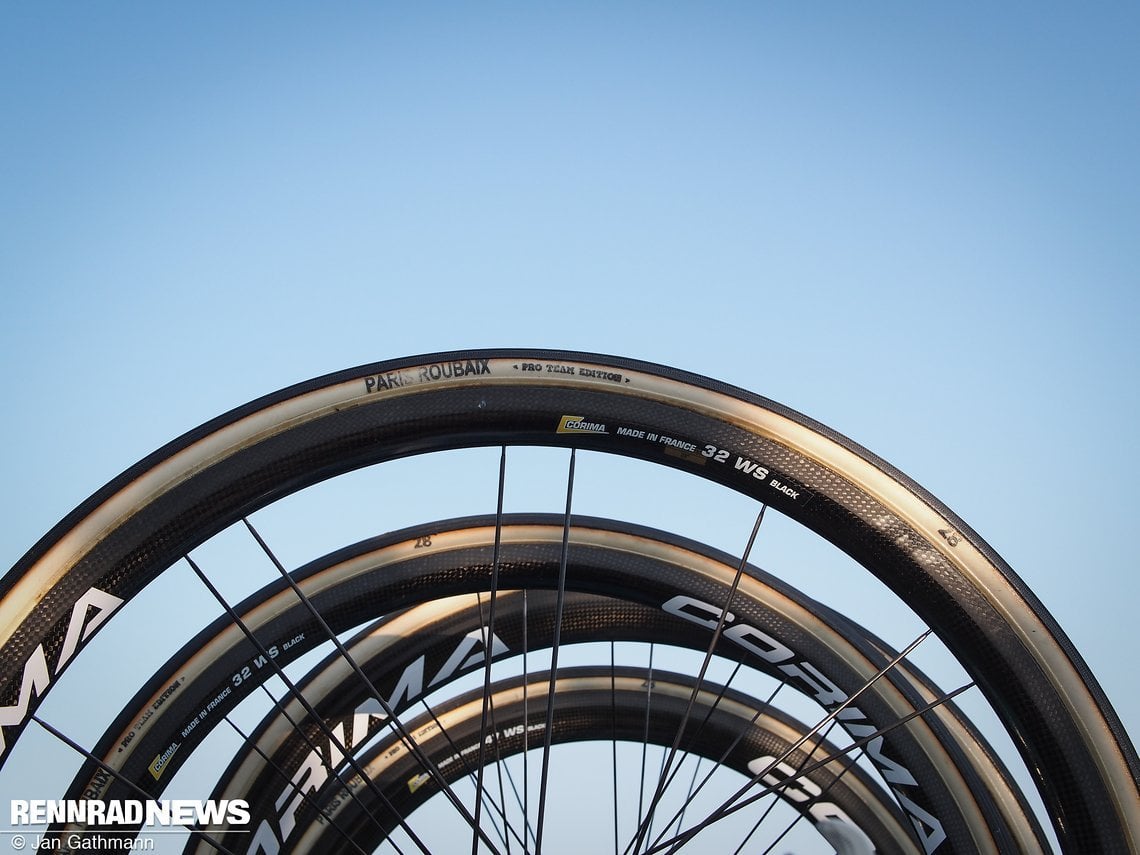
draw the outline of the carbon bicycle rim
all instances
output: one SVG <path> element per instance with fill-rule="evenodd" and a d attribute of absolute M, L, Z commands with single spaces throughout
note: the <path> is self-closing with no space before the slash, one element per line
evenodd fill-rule
<path fill-rule="evenodd" d="M 563 670 L 556 679 L 555 744 L 618 740 L 638 749 L 645 743 L 668 748 L 678 727 L 686 729 L 685 747 L 690 757 L 714 761 L 708 773 L 694 776 L 707 786 L 714 774 L 733 773 L 738 780 L 750 777 L 753 770 L 774 765 L 771 796 L 782 800 L 808 824 L 837 820 L 860 830 L 869 852 L 921 852 L 893 801 L 859 766 L 848 764 L 838 747 L 810 734 L 810 728 L 773 707 L 757 712 L 752 698 L 712 684 L 697 693 L 697 714 L 687 714 L 686 703 L 694 689 L 693 677 L 657 670 L 580 666 Z M 409 728 L 452 781 L 467 777 L 480 744 L 489 745 L 496 764 L 541 746 L 545 704 L 552 685 L 549 673 L 538 673 L 496 682 L 489 693 L 496 724 L 489 736 L 481 720 L 482 688 L 461 694 L 408 723 Z M 347 841 L 362 842 L 368 849 L 379 845 L 387 828 L 376 828 L 364 805 L 344 796 L 345 790 L 360 784 L 351 780 L 346 783 L 333 782 L 320 793 L 299 824 L 297 851 L 350 852 Z M 435 787 L 397 739 L 387 738 L 370 747 L 362 765 L 390 794 L 392 803 L 409 814 L 434 795 Z M 504 811 L 504 834 L 525 845 L 531 833 L 526 817 Z M 633 803 L 641 782 L 624 781 L 626 800 Z M 335 804 L 322 822 L 317 822 L 317 806 Z M 339 819 L 346 834 L 333 831 Z M 741 837 L 749 836 L 746 823 Z"/>
<path fill-rule="evenodd" d="M 0 668 L 0 717 L 5 753 L 64 669 L 117 608 L 186 552 L 239 518 L 308 484 L 366 465 L 422 452 L 486 445 L 547 445 L 622 454 L 690 472 L 754 497 L 837 545 L 895 591 L 940 637 L 980 687 L 1027 760 L 1061 844 L 1074 851 L 1128 851 L 1137 847 L 1140 805 L 1136 753 L 1107 700 L 1061 630 L 1009 567 L 953 513 L 884 462 L 821 425 L 749 393 L 672 369 L 611 357 L 540 351 L 483 351 L 410 358 L 329 375 L 256 401 L 177 440 L 112 482 L 64 520 L 21 560 L 0 586 L 4 654 Z"/>
<path fill-rule="evenodd" d="M 349 642 L 350 660 L 334 654 L 346 685 L 311 694 L 304 681 L 297 685 L 318 709 L 353 709 L 372 700 L 347 663 L 359 663 L 396 710 L 449 678 L 479 664 L 477 636 L 486 618 L 487 603 L 454 615 L 445 596 L 487 588 L 497 538 L 502 584 L 548 594 L 554 586 L 564 522 L 549 515 L 440 521 L 356 544 L 298 570 L 295 579 L 338 632 L 375 613 L 387 613 L 429 596 L 429 622 L 420 624 L 414 614 L 385 620 L 362 636 L 387 642 L 381 654 L 360 641 Z M 603 608 L 597 600 L 567 601 L 563 623 L 563 642 L 633 640 L 705 649 L 712 634 L 709 623 L 736 570 L 732 557 L 676 536 L 611 521 L 574 518 L 569 529 L 569 591 L 605 593 L 622 598 Z M 932 846 L 946 833 L 960 851 L 1003 851 L 1041 847 L 1033 821 L 1003 769 L 989 760 L 988 748 L 949 702 L 927 713 L 928 720 L 889 733 L 870 753 Z M 260 654 L 226 616 L 194 638 L 142 688 L 93 749 L 103 763 L 155 796 L 213 728 L 273 672 L 267 665 L 248 667 Z M 715 652 L 744 661 L 817 702 L 824 712 L 859 689 L 896 654 L 873 636 L 757 568 L 750 567 L 737 589 L 732 624 Z M 311 761 L 311 747 L 327 738 L 303 723 L 305 712 L 295 701 L 284 703 L 273 724 L 257 729 L 226 772 L 215 798 L 239 798 L 252 793 L 254 824 L 288 825 L 273 806 L 286 798 L 282 785 L 253 752 L 266 752 L 289 780 Z M 320 637 L 304 607 L 277 582 L 235 609 L 241 625 L 258 636 L 280 666 L 310 650 Z M 855 737 L 892 724 L 945 695 L 905 663 L 899 663 L 839 722 Z M 548 645 L 552 620 L 541 596 L 533 600 L 526 630 L 520 632 L 516 593 L 500 606 L 494 649 L 503 655 L 516 655 L 529 635 L 532 650 Z M 87 764 L 68 794 L 110 799 L 122 796 L 107 775 Z M 149 766 L 173 744 L 179 748 L 157 776 Z M 363 739 L 352 726 L 342 734 L 347 747 Z M 259 764 L 259 773 L 245 769 L 247 763 Z"/>

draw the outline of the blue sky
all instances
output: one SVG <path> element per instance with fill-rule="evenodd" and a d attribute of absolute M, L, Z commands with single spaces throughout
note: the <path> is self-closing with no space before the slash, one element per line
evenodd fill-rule
<path fill-rule="evenodd" d="M 1133 539 L 1135 508 L 1140 230 L 1140 11 L 1134 5 L 906 4 L 556 4 L 208 3 L 180 6 L 129 3 L 4 5 L 0 14 L 0 348 L 7 384 L 1 565 L 9 566 L 64 514 L 125 467 L 183 431 L 261 394 L 331 370 L 405 354 L 486 346 L 542 346 L 619 353 L 708 374 L 771 397 L 832 425 L 907 471 L 964 517 L 1019 571 L 1072 635 L 1135 734 L 1140 718 L 1130 632 L 1140 589 Z"/>

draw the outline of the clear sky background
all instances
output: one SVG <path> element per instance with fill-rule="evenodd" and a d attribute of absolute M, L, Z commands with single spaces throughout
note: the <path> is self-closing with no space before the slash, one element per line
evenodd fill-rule
<path fill-rule="evenodd" d="M 264 393 L 336 369 L 401 355 L 484 346 L 533 346 L 610 352 L 700 372 L 771 397 L 831 425 L 902 468 L 958 512 L 1020 572 L 1066 629 L 1098 675 L 1134 737 L 1140 728 L 1140 691 L 1134 668 L 1138 563 L 1135 550 L 1140 287 L 1140 8 L 1133 4 L 981 4 L 593 3 L 589 4 L 11 3 L 0 5 L 0 343 L 5 382 L 0 566 L 9 567 L 72 507 L 139 458 L 195 425 Z"/>

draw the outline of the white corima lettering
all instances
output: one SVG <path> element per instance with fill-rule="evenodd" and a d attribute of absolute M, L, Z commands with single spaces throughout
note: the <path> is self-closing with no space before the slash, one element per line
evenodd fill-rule
<path fill-rule="evenodd" d="M 62 646 L 54 670 L 49 670 L 43 643 L 38 644 L 24 664 L 17 703 L 0 708 L 0 759 L 4 756 L 8 747 L 2 728 L 23 724 L 33 706 L 32 697 L 43 697 L 54 678 L 58 676 L 75 654 L 81 642 L 85 641 L 124 603 L 123 599 L 93 587 L 86 591 L 73 606 Z"/>
<path fill-rule="evenodd" d="M 853 820 L 841 809 L 832 802 L 820 801 L 813 804 L 808 807 L 808 812 L 813 818 L 818 823 L 826 821 L 836 821 L 845 822 L 857 828 Z"/>
<path fill-rule="evenodd" d="M 327 764 L 317 751 L 311 752 L 292 779 L 293 789 L 282 792 L 276 803 L 280 822 L 281 839 L 286 840 L 294 829 L 298 813 L 305 799 L 305 792 L 312 794 L 326 782 L 330 774 L 329 770 L 335 768 L 344 757 L 339 747 L 345 743 L 344 727 L 342 722 L 332 729 L 333 738 L 329 740 L 329 756 Z"/>
<path fill-rule="evenodd" d="M 768 662 L 775 664 L 786 660 L 794 655 L 792 651 L 777 640 L 758 629 L 745 624 L 737 624 L 728 628 L 724 633 L 726 637 Z"/>
<path fill-rule="evenodd" d="M 911 773 L 906 768 L 884 756 L 882 752 L 884 737 L 880 735 L 868 741 L 865 747 L 866 754 L 871 757 L 878 767 L 884 779 L 890 783 L 906 786 L 917 786 L 917 782 Z M 866 723 L 857 724 L 844 722 L 845 727 L 855 739 L 863 739 L 876 732 L 876 728 Z M 849 710 L 844 709 L 838 716 L 841 720 L 845 718 L 844 714 Z"/>
<path fill-rule="evenodd" d="M 784 664 L 779 666 L 780 670 L 790 677 L 798 679 L 809 688 L 816 701 L 826 708 L 837 706 L 847 700 L 848 695 L 824 676 L 810 662 L 804 661 L 797 663 Z M 860 711 L 858 717 L 863 716 Z"/>
<path fill-rule="evenodd" d="M 799 774 L 797 770 L 784 761 L 778 761 L 774 756 L 765 756 L 748 761 L 747 768 L 753 776 L 760 775 L 760 780 L 769 787 L 778 788 L 780 795 L 793 802 L 802 803 L 818 797 L 823 794 L 823 789 L 808 777 Z"/>
<path fill-rule="evenodd" d="M 422 655 L 405 668 L 387 700 L 388 707 L 392 708 L 400 704 L 401 698 L 409 703 L 423 693 L 425 657 Z M 387 719 L 387 712 L 377 698 L 370 698 L 358 708 L 358 712 L 368 714 L 383 719 Z"/>
<path fill-rule="evenodd" d="M 330 773 L 328 768 L 336 768 L 346 756 L 341 746 L 350 751 L 389 717 L 379 699 L 371 698 L 355 709 L 350 736 L 345 733 L 343 721 L 337 725 L 327 746 L 327 760 L 315 747 L 306 757 L 276 800 L 276 828 L 269 818 L 260 821 L 250 840 L 246 853 L 277 853 L 295 828 L 298 812 L 306 799 L 302 792 L 312 792 L 324 785 Z M 449 657 L 429 683 L 429 688 L 456 674 L 484 664 L 487 656 L 486 642 L 488 631 L 480 627 L 462 637 Z M 388 709 L 411 703 L 423 694 L 426 654 L 422 654 L 403 670 L 386 701 Z M 492 659 L 510 650 L 496 634 L 490 634 L 490 654 Z"/>
<path fill-rule="evenodd" d="M 280 851 L 280 843 L 272 826 L 267 820 L 262 820 L 251 837 L 247 852 L 251 855 L 277 855 Z"/>
<path fill-rule="evenodd" d="M 86 641 L 111 614 L 123 604 L 123 599 L 95 588 L 91 588 L 83 594 L 73 607 L 71 617 L 55 671 L 56 677 L 74 655 L 80 642 Z M 87 612 L 93 608 L 97 613 L 91 621 L 87 621 Z"/>
<path fill-rule="evenodd" d="M 608 430 L 605 424 L 589 421 L 585 416 L 577 415 L 563 415 L 560 420 L 555 432 L 560 434 L 571 433 L 588 433 L 607 434 Z"/>
<path fill-rule="evenodd" d="M 593 432 L 606 432 L 606 428 L 604 424 L 590 422 L 580 419 L 570 420 L 564 423 L 564 427 L 569 430 Z"/>
<path fill-rule="evenodd" d="M 486 654 L 485 640 L 487 632 L 483 627 L 472 631 L 465 635 L 451 655 L 428 685 L 434 686 L 448 678 L 458 671 L 466 670 L 476 665 L 485 664 Z M 491 659 L 507 651 L 506 645 L 496 636 L 491 636 Z M 472 652 L 477 645 L 481 649 L 477 652 Z"/>
<path fill-rule="evenodd" d="M 51 681 L 43 645 L 39 644 L 24 667 L 19 696 L 16 705 L 0 708 L 0 757 L 6 750 L 6 742 L 3 735 L 3 727 L 21 723 L 27 718 L 33 694 L 41 697 L 47 690 Z"/>
<path fill-rule="evenodd" d="M 760 780 L 766 785 L 776 790 L 784 797 L 793 802 L 801 804 L 814 800 L 807 808 L 807 812 L 815 822 L 836 821 L 846 823 L 865 841 L 867 853 L 873 851 L 874 847 L 871 839 L 846 812 L 832 802 L 817 799 L 824 794 L 824 790 L 815 782 L 804 776 L 788 763 L 773 756 L 763 756 L 749 762 L 747 768 L 754 775 L 761 775 Z"/>
<path fill-rule="evenodd" d="M 681 595 L 677 595 L 661 606 L 664 611 L 714 630 L 718 624 L 718 618 L 722 610 L 697 599 Z M 735 615 L 731 612 L 726 612 L 724 618 L 727 625 L 735 622 Z"/>
<path fill-rule="evenodd" d="M 684 595 L 677 595 L 661 605 L 663 611 L 714 631 L 724 615 L 724 638 L 782 671 L 826 709 L 836 709 L 850 697 L 807 660 L 799 659 L 796 653 L 776 639 L 756 627 L 737 621 L 736 615 L 712 604 Z M 907 797 L 903 788 L 917 788 L 917 782 L 912 773 L 897 761 L 883 754 L 883 736 L 868 741 L 866 753 L 887 781 L 918 831 L 926 853 L 933 853 L 947 837 L 939 819 Z M 858 706 L 850 705 L 841 710 L 837 716 L 851 735 L 857 739 L 874 734 L 875 728 Z M 755 775 L 764 767 L 758 767 Z"/>
<path fill-rule="evenodd" d="M 895 786 L 891 787 L 905 813 L 909 816 L 926 853 L 933 853 L 946 838 L 946 834 L 940 821 L 925 809 L 915 803 Z"/>

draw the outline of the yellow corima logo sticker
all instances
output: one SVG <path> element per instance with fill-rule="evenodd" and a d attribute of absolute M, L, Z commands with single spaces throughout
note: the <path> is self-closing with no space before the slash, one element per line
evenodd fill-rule
<path fill-rule="evenodd" d="M 419 773 L 407 781 L 407 785 L 410 793 L 414 793 L 424 784 L 430 780 L 430 775 L 423 773 Z"/>
<path fill-rule="evenodd" d="M 180 745 L 179 743 L 173 743 L 164 751 L 156 756 L 148 768 L 155 780 L 159 780 L 165 769 L 168 762 L 178 749 Z"/>
<path fill-rule="evenodd" d="M 557 433 L 561 434 L 570 433 L 581 433 L 608 434 L 608 430 L 604 424 L 587 421 L 585 416 L 563 415 L 557 429 Z"/>

